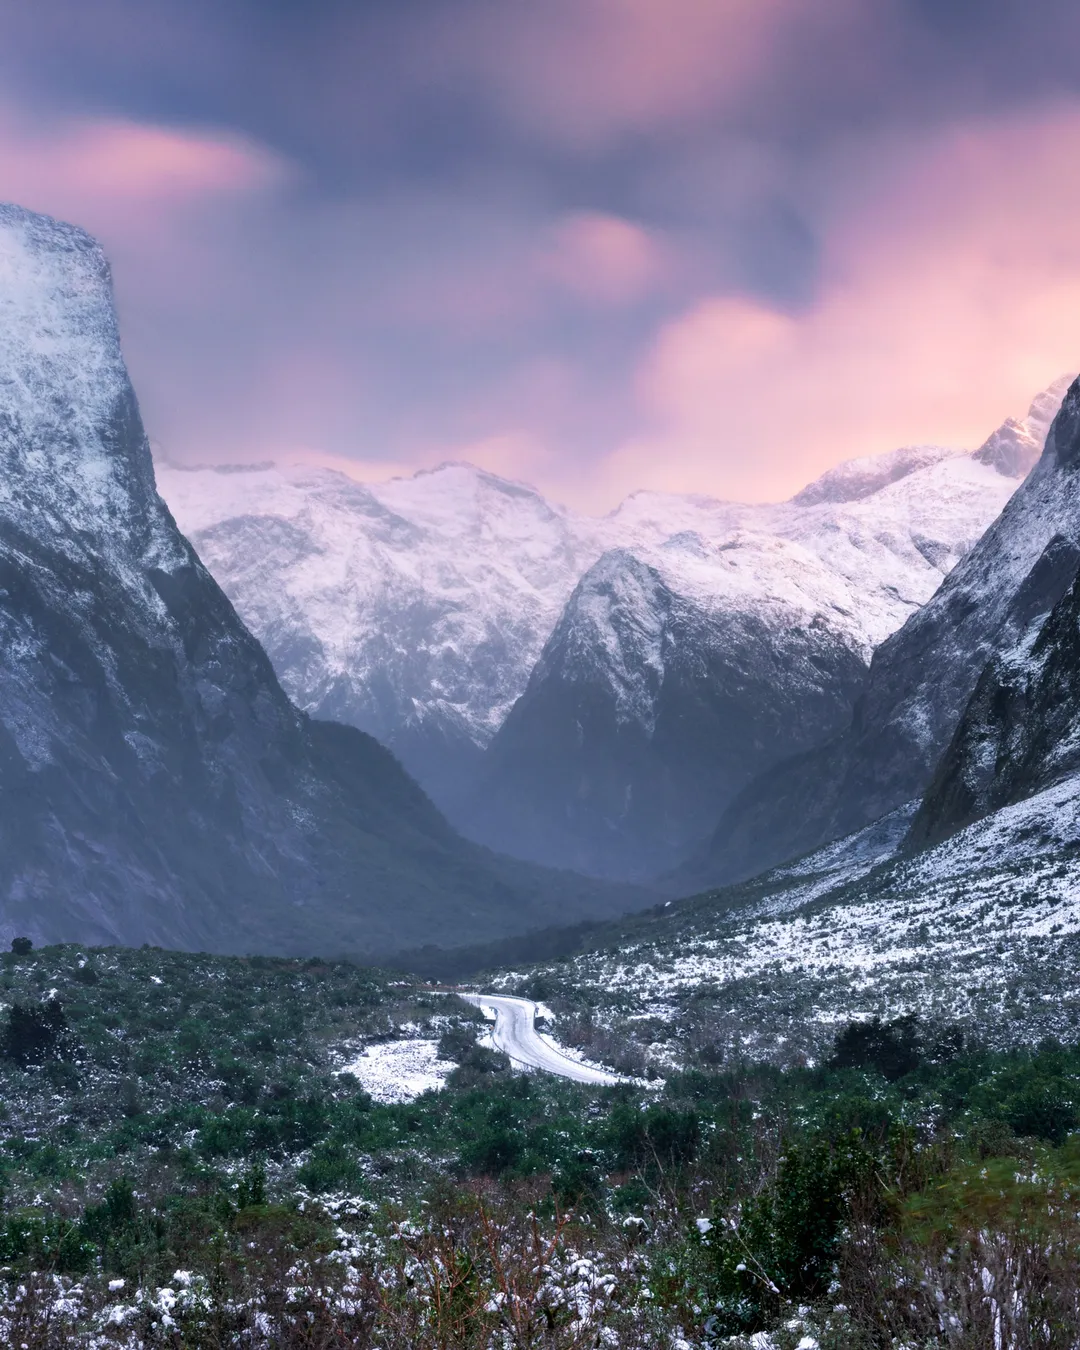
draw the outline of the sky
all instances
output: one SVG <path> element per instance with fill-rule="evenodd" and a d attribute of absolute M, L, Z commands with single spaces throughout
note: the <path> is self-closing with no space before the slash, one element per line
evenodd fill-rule
<path fill-rule="evenodd" d="M 635 488 L 698 492 L 748 500 L 782 499 L 841 459 L 926 441 L 972 447 L 1064 370 L 1080 368 L 1080 5 L 1064 0 L 272 0 L 0 0 L 0 197 L 86 225 L 111 256 L 125 349 L 156 453 L 178 463 L 318 461 L 372 479 L 460 458 L 529 483 L 579 509 L 604 512 Z"/>

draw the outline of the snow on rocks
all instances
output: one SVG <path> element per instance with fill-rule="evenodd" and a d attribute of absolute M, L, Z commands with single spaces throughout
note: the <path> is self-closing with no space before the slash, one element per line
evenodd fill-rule
<path fill-rule="evenodd" d="M 174 531 L 154 491 L 153 466 L 120 347 L 109 266 L 98 243 L 80 229 L 11 205 L 0 204 L 0 467 L 0 516 L 20 524 L 32 517 L 37 535 L 59 536 L 66 550 L 74 550 L 74 536 L 125 572 L 159 552 L 158 565 L 170 566 L 185 560 L 172 537 Z"/>

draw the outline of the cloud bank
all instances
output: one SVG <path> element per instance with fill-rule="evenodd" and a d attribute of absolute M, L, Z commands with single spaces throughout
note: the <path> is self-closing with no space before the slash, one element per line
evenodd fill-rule
<path fill-rule="evenodd" d="M 787 495 L 838 459 L 923 440 L 971 446 L 1063 370 L 1080 364 L 1077 152 L 1080 148 L 1080 14 L 1052 0 L 1021 12 L 1011 3 L 821 0 L 553 0 L 542 8 L 475 0 L 429 0 L 415 6 L 209 4 L 102 0 L 91 20 L 74 0 L 0 16 L 0 195 L 81 222 L 100 236 L 113 258 L 125 343 L 152 435 L 171 459 L 192 462 L 299 457 L 380 475 L 465 457 L 599 511 L 639 486 L 757 499 Z"/>

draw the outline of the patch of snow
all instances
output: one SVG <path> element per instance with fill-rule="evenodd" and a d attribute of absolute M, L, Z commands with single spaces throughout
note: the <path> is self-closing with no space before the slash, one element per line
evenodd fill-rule
<path fill-rule="evenodd" d="M 355 1059 L 339 1068 L 338 1072 L 352 1074 L 375 1101 L 388 1104 L 411 1101 L 426 1092 L 440 1090 L 455 1066 L 452 1062 L 438 1059 L 438 1041 L 411 1039 L 371 1044 Z"/>

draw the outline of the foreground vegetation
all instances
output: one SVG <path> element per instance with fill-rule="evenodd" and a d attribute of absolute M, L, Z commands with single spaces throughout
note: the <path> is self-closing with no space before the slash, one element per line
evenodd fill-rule
<path fill-rule="evenodd" d="M 987 1049 L 957 1029 L 910 1018 L 850 1025 L 817 1068 L 735 1064 L 674 1075 L 663 1085 L 598 1089 L 510 1072 L 503 1058 L 476 1045 L 477 1013 L 445 993 L 343 964 L 197 957 L 163 952 L 54 948 L 0 958 L 0 1179 L 0 1342 L 28 1346 L 286 1346 L 618 1348 L 736 1346 L 765 1331 L 774 1347 L 1069 1347 L 1080 1339 L 1080 1047 L 1047 1042 L 1035 1049 Z M 437 1038 L 456 1066 L 445 1090 L 399 1105 L 379 1105 L 336 1068 L 359 1042 L 420 1032 Z"/>

